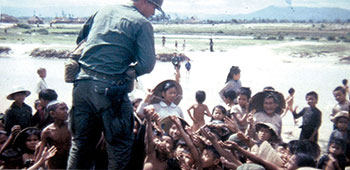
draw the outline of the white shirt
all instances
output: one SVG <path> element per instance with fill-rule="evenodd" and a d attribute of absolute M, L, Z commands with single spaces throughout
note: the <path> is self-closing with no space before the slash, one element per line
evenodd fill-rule
<path fill-rule="evenodd" d="M 36 92 L 39 93 L 41 93 L 39 92 L 45 89 L 48 89 L 48 86 L 46 82 L 42 77 L 38 82 L 36 88 Z"/>
<path fill-rule="evenodd" d="M 162 101 L 161 101 L 158 103 L 153 104 L 155 111 L 159 116 L 160 118 L 164 118 L 170 116 L 170 115 L 174 115 L 178 117 L 184 118 L 183 112 L 182 112 L 181 108 L 176 105 L 177 104 L 172 103 L 169 105 L 168 105 Z M 144 115 L 143 110 L 148 104 L 149 103 L 141 103 L 137 110 L 137 113 L 141 115 Z"/>

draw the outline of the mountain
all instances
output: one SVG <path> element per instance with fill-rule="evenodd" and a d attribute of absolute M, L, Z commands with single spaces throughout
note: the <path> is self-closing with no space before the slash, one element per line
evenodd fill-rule
<path fill-rule="evenodd" d="M 237 14 L 239 15 L 231 14 L 199 14 L 193 17 L 203 20 L 209 19 L 214 20 L 220 20 L 245 19 L 250 20 L 254 18 L 258 20 L 259 19 L 264 19 L 291 20 L 303 20 L 307 21 L 311 20 L 316 21 L 334 21 L 338 19 L 343 21 L 350 20 L 350 10 L 339 8 L 321 8 L 299 7 L 283 7 L 271 6 L 252 13 L 246 14 Z M 2 6 L 1 11 L 2 13 L 14 16 L 16 17 L 31 16 L 35 15 L 43 17 L 53 17 L 65 15 L 70 15 L 76 17 L 87 17 L 93 14 L 97 9 L 102 7 L 94 6 L 68 7 L 49 7 L 37 9 L 33 8 L 26 8 L 10 7 Z M 183 14 L 179 13 L 168 13 L 172 19 L 181 18 L 190 18 L 193 16 L 187 16 Z"/>
<path fill-rule="evenodd" d="M 255 12 L 247 14 L 233 15 L 220 15 L 204 16 L 209 19 L 218 20 L 244 19 L 250 20 L 255 18 L 256 19 L 266 19 L 289 20 L 303 20 L 307 21 L 311 20 L 316 21 L 324 21 L 322 20 L 330 21 L 334 21 L 338 19 L 343 21 L 350 20 L 350 10 L 343 9 L 339 8 L 320 8 L 298 7 L 281 7 L 272 6 L 265 8 Z"/>

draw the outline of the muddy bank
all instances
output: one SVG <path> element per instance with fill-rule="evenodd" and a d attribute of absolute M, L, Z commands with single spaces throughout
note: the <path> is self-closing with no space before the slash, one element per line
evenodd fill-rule
<path fill-rule="evenodd" d="M 58 58 L 62 59 L 69 58 L 70 54 L 71 51 L 67 50 L 62 50 L 48 49 L 44 49 L 36 48 L 30 52 L 30 56 L 34 57 L 51 58 Z M 172 57 L 174 57 L 176 53 L 160 53 L 156 55 L 156 59 L 160 61 L 167 62 L 171 62 Z M 178 53 L 180 54 L 176 54 L 177 57 L 179 57 L 180 61 L 186 61 L 190 59 L 184 54 L 182 53 Z M 0 49 L 1 50 L 1 46 Z M 1 51 L 0 52 L 1 55 Z"/>

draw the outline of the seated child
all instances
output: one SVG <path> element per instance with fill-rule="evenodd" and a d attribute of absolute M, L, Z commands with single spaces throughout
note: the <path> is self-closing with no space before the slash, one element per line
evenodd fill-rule
<path fill-rule="evenodd" d="M 328 147 L 328 154 L 321 157 L 319 161 L 318 160 L 317 168 L 322 169 L 345 169 L 346 163 L 346 159 L 344 154 L 344 150 L 346 146 L 345 141 L 341 139 L 334 139 L 330 141 Z"/>
<path fill-rule="evenodd" d="M 304 109 L 298 113 L 296 113 L 297 106 L 295 109 L 292 113 L 293 113 L 294 120 L 295 119 L 299 119 L 297 118 L 303 117 L 302 125 L 299 127 L 302 129 L 300 135 L 300 140 L 306 139 L 315 142 L 319 141 L 318 140 L 318 130 L 321 125 L 322 112 L 321 114 L 321 112 L 316 106 L 318 99 L 318 94 L 313 91 L 306 94 L 306 100 L 309 106 L 309 107 L 302 108 Z"/>
<path fill-rule="evenodd" d="M 69 151 L 71 144 L 71 135 L 68 126 L 67 120 L 68 116 L 68 109 L 67 105 L 63 102 L 59 101 L 51 101 L 47 106 L 47 112 L 53 117 L 54 122 L 46 127 L 42 132 L 41 139 L 42 139 L 36 160 L 40 160 L 39 159 L 43 152 L 45 147 L 55 146 L 57 149 L 56 155 L 48 160 L 48 169 L 65 169 L 67 165 L 68 155 L 69 155 Z"/>
<path fill-rule="evenodd" d="M 241 87 L 239 91 L 238 100 L 238 105 L 234 105 L 232 108 L 231 113 L 233 118 L 235 119 L 238 126 L 239 130 L 245 133 L 245 132 L 247 128 L 248 124 L 247 120 L 248 116 L 247 111 L 248 113 L 248 103 L 251 96 L 251 92 L 250 88 L 245 87 Z"/>
<path fill-rule="evenodd" d="M 207 105 L 203 104 L 204 100 L 205 102 L 206 95 L 204 91 L 198 91 L 197 90 L 195 98 L 196 97 L 197 104 L 192 105 L 187 111 L 189 115 L 193 122 L 192 129 L 193 131 L 197 131 L 199 128 L 205 124 L 204 115 L 206 115 L 211 118 L 211 114 L 209 110 Z M 191 110 L 193 110 L 193 115 L 191 114 Z"/>

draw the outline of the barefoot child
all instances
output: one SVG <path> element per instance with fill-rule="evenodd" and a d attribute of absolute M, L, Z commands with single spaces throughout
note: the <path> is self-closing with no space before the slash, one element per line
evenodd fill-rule
<path fill-rule="evenodd" d="M 59 101 L 51 101 L 47 106 L 47 112 L 51 115 L 55 122 L 46 127 L 42 132 L 42 140 L 38 154 L 41 156 L 43 151 L 45 147 L 55 146 L 57 149 L 56 155 L 48 160 L 48 169 L 65 169 L 67 165 L 68 156 L 71 143 L 71 135 L 68 129 L 67 119 L 68 117 L 68 109 L 67 105 L 63 102 Z M 38 156 L 36 159 L 37 160 L 41 159 Z"/>
<path fill-rule="evenodd" d="M 284 117 L 288 111 L 293 112 L 293 108 L 294 100 L 295 89 L 294 88 L 290 88 L 288 91 L 289 95 L 286 99 L 286 104 L 287 104 L 286 108 L 284 112 L 281 116 L 282 117 Z"/>
<path fill-rule="evenodd" d="M 344 87 L 340 86 L 339 86 L 334 89 L 333 94 L 335 98 L 338 103 L 333 107 L 332 113 L 331 115 L 332 117 L 340 111 L 349 111 L 349 107 L 350 103 L 349 100 L 346 99 L 346 89 Z"/>
<path fill-rule="evenodd" d="M 39 74 L 40 79 L 37 84 L 36 88 L 36 92 L 39 93 L 41 93 L 39 92 L 45 89 L 48 89 L 48 86 L 45 80 L 47 73 L 45 68 L 39 68 L 37 71 L 38 76 Z"/>
<path fill-rule="evenodd" d="M 204 91 L 197 91 L 196 94 L 196 98 L 197 104 L 192 105 L 187 111 L 189 115 L 193 122 L 192 130 L 195 131 L 196 131 L 202 126 L 205 124 L 204 115 L 204 114 L 208 116 L 209 117 L 211 117 L 211 114 L 207 106 L 208 105 L 203 104 L 204 100 L 205 102 L 206 95 Z M 191 114 L 191 110 L 193 110 L 193 115 Z"/>

